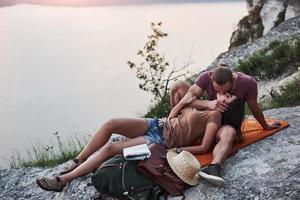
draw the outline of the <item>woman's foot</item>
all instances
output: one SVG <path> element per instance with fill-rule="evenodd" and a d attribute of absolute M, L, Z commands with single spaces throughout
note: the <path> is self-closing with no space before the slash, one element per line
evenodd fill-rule
<path fill-rule="evenodd" d="M 72 171 L 84 162 L 85 161 L 80 160 L 75 158 L 75 159 L 68 161 L 67 165 L 66 165 L 62 171 L 60 171 L 60 175 L 63 175 L 68 173 Z"/>
<path fill-rule="evenodd" d="M 45 177 L 37 178 L 36 182 L 38 186 L 44 190 L 49 191 L 62 192 L 62 191 L 66 184 L 63 184 L 62 180 L 57 176 L 53 176 L 55 177 Z"/>

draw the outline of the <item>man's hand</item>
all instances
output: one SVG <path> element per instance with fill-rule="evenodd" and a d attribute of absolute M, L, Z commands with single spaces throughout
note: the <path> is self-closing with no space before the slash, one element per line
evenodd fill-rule
<path fill-rule="evenodd" d="M 224 103 L 226 102 L 215 100 L 211 101 L 209 101 L 208 104 L 208 109 L 211 110 L 216 110 L 220 112 L 225 112 L 227 110 L 228 106 L 228 104 Z"/>
<path fill-rule="evenodd" d="M 264 130 L 270 130 L 275 129 L 280 127 L 280 121 L 274 121 L 271 123 L 267 123 L 267 126 L 262 128 L 266 129 Z"/>

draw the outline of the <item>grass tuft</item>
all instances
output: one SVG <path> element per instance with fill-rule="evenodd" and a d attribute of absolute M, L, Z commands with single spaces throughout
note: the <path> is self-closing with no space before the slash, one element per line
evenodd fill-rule
<path fill-rule="evenodd" d="M 31 150 L 27 150 L 27 156 L 21 154 L 20 152 L 16 151 L 14 156 L 11 157 L 10 166 L 11 168 L 24 167 L 40 167 L 45 168 L 54 166 L 65 162 L 76 157 L 83 148 L 87 143 L 90 137 L 90 134 L 84 135 L 76 136 L 68 141 L 63 141 L 60 136 L 58 132 L 56 132 L 52 135 L 55 137 L 55 144 L 51 145 L 38 143 L 36 144 L 32 144 Z"/>

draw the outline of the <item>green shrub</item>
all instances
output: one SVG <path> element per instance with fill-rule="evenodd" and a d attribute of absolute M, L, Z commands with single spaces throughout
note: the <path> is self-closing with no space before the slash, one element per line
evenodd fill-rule
<path fill-rule="evenodd" d="M 276 40 L 272 41 L 269 45 L 269 49 L 275 48 L 276 47 L 280 45 L 282 43 L 280 41 Z"/>
<path fill-rule="evenodd" d="M 170 106 L 169 95 L 166 95 L 166 96 L 163 100 L 159 101 L 152 107 L 149 110 L 144 116 L 144 117 L 149 118 L 160 118 L 167 117 L 171 109 Z"/>
<path fill-rule="evenodd" d="M 236 47 L 247 43 L 249 39 L 250 35 L 250 33 L 248 32 L 243 32 L 239 31 L 236 39 L 236 40 L 230 45 Z"/>
<path fill-rule="evenodd" d="M 291 47 L 286 50 L 287 51 L 286 53 L 288 58 L 289 58 L 291 62 L 298 63 L 300 60 L 300 39 L 298 38 L 294 38 L 288 41 L 288 45 Z"/>
<path fill-rule="evenodd" d="M 270 92 L 271 98 L 270 107 L 273 108 L 281 107 L 292 106 L 300 105 L 300 89 L 299 91 L 300 85 L 300 80 L 296 79 L 294 81 L 284 86 L 280 87 L 279 92 L 273 90 Z"/>
<path fill-rule="evenodd" d="M 285 21 L 285 15 L 289 2 L 289 0 L 284 0 L 284 9 L 280 12 L 278 13 L 276 21 L 274 23 L 274 27 L 278 26 L 279 24 Z"/>
<path fill-rule="evenodd" d="M 274 23 L 274 27 L 276 27 L 277 26 L 285 20 L 285 17 L 286 9 L 282 10 L 284 11 L 279 12 L 279 15 L 278 13 L 277 18 L 275 22 Z"/>
<path fill-rule="evenodd" d="M 157 103 L 153 105 L 153 106 L 149 108 L 149 110 L 144 116 L 144 117 L 149 118 L 153 118 L 153 117 L 157 118 L 161 118 L 166 117 L 168 116 L 171 110 L 170 101 L 170 97 L 168 93 L 162 101 L 155 102 Z M 198 75 L 196 74 L 194 74 L 189 77 L 186 77 L 185 82 L 189 84 L 189 85 L 193 85 L 194 84 L 194 80 L 196 79 Z M 204 92 L 202 96 L 198 99 L 204 100 L 207 100 L 208 98 L 205 92 Z"/>
<path fill-rule="evenodd" d="M 259 79 L 267 79 L 274 78 L 279 76 L 287 70 L 287 68 L 291 68 L 295 69 L 298 65 L 300 53 L 300 37 L 296 38 L 293 38 L 289 40 L 281 42 L 277 41 L 271 42 L 268 47 L 255 53 L 247 59 L 241 60 L 238 63 L 236 70 L 241 71 L 245 73 L 255 77 Z"/>
<path fill-rule="evenodd" d="M 266 96 L 262 96 L 259 101 L 261 108 L 264 110 L 281 107 L 295 106 L 300 105 L 300 90 L 296 89 L 300 87 L 300 79 L 296 79 L 284 86 L 281 86 L 278 91 L 273 89 L 269 92 L 270 94 L 270 98 Z"/>
<path fill-rule="evenodd" d="M 256 38 L 261 38 L 259 37 L 263 36 L 264 27 L 262 21 L 260 21 L 260 22 L 257 26 L 255 31 L 256 35 L 255 39 Z"/>

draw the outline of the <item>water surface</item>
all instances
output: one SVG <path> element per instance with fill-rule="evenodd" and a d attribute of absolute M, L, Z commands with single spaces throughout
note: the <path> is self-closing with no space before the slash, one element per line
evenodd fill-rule
<path fill-rule="evenodd" d="M 169 37 L 163 40 L 160 45 L 160 49 L 171 63 L 175 60 L 176 65 L 180 66 L 190 58 L 195 63 L 190 66 L 191 71 L 198 72 L 208 66 L 219 53 L 227 50 L 230 36 L 239 19 L 246 15 L 246 6 L 244 2 L 224 3 L 155 4 L 148 5 L 96 7 L 52 7 L 32 5 L 20 5 L 0 8 L 0 138 L 0 166 L 7 166 L 5 159 L 13 153 L 13 149 L 17 149 L 23 152 L 36 142 L 49 143 L 53 133 L 57 131 L 66 139 L 74 134 L 93 131 L 107 119 L 113 117 L 138 117 L 143 115 L 151 103 L 151 96 L 138 88 L 138 81 L 134 73 L 126 64 L 127 60 L 137 60 L 136 51 L 141 48 L 147 39 L 146 35 L 150 33 L 150 22 L 163 21 L 163 30 L 169 33 Z"/>

